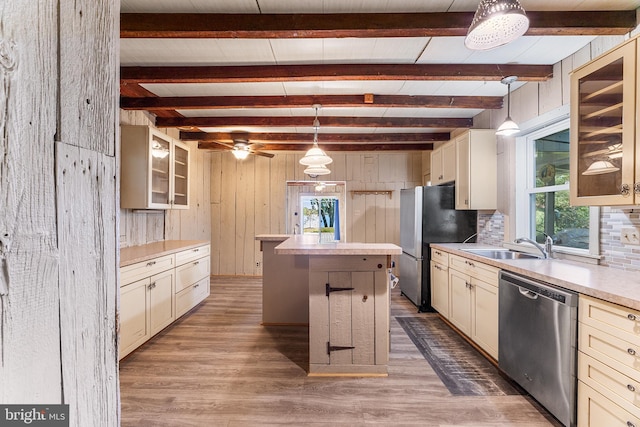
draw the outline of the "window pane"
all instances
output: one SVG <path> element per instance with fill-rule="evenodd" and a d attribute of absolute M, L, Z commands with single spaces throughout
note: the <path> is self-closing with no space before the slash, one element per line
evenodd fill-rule
<path fill-rule="evenodd" d="M 532 211 L 534 217 L 531 222 L 535 224 L 535 240 L 540 243 L 544 243 L 545 233 L 551 236 L 555 245 L 560 246 L 583 249 L 589 249 L 589 210 L 588 206 L 573 207 L 569 206 L 569 190 L 531 194 L 531 203 L 536 207 Z"/>
<path fill-rule="evenodd" d="M 302 219 L 303 223 L 302 230 L 304 234 L 316 234 L 320 233 L 319 237 L 319 241 L 324 242 L 331 242 L 336 240 L 335 228 L 337 197 L 320 197 L 301 196 L 303 215 Z"/>
<path fill-rule="evenodd" d="M 564 184 L 569 182 L 569 131 L 568 129 L 535 140 L 535 188 Z"/>

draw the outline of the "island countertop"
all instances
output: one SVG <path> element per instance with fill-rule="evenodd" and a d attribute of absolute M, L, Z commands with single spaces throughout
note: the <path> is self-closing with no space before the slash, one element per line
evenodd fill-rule
<path fill-rule="evenodd" d="M 352 242 L 318 243 L 318 236 L 306 235 L 293 235 L 279 245 L 275 247 L 274 251 L 276 254 L 295 255 L 398 255 L 402 253 L 402 248 L 394 244 L 386 243 L 358 243 Z"/>

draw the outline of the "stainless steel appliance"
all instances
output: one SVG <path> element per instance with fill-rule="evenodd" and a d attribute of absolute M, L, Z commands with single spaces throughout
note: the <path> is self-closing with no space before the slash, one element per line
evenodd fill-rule
<path fill-rule="evenodd" d="M 503 271 L 500 275 L 499 288 L 499 368 L 519 384 L 561 422 L 566 426 L 576 426 L 576 409 L 577 311 L 578 297 L 576 293 Z"/>
<path fill-rule="evenodd" d="M 462 242 L 477 233 L 477 210 L 455 210 L 455 186 L 426 186 L 409 189 L 402 189 L 400 193 L 400 245 L 403 251 L 399 261 L 399 286 L 404 295 L 423 311 L 432 311 L 430 292 L 430 243 L 449 243 Z M 474 236 L 469 242 L 476 241 Z"/>

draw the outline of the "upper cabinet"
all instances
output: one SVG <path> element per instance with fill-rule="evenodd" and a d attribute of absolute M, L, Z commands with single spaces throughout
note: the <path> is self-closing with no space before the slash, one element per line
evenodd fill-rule
<path fill-rule="evenodd" d="M 149 126 L 121 126 L 121 208 L 136 209 L 187 209 L 189 205 L 189 150 L 188 146 Z"/>
<path fill-rule="evenodd" d="M 456 165 L 455 169 L 456 195 L 456 210 L 462 210 L 470 209 L 477 210 L 495 210 L 497 206 L 497 154 L 495 130 L 489 129 L 471 129 L 455 138 Z"/>
<path fill-rule="evenodd" d="M 456 149 L 454 141 L 449 141 L 431 152 L 431 181 L 432 185 L 437 185 L 452 182 L 456 179 Z"/>
<path fill-rule="evenodd" d="M 572 205 L 630 205 L 640 203 L 640 162 L 635 162 L 635 156 L 638 149 L 637 145 L 635 116 L 640 110 L 636 95 L 638 83 L 636 77 L 636 67 L 639 57 L 636 37 L 576 70 L 571 75 L 571 98 L 570 193 Z"/>

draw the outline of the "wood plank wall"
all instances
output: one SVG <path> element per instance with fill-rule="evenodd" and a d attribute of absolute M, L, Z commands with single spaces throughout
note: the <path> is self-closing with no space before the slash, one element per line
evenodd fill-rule
<path fill-rule="evenodd" d="M 212 275 L 260 275 L 262 257 L 255 234 L 286 234 L 286 181 L 311 179 L 303 173 L 304 167 L 297 162 L 304 153 L 277 153 L 272 160 L 254 155 L 243 161 L 238 161 L 229 152 L 213 152 L 211 156 L 211 215 Z M 399 189 L 421 185 L 422 175 L 422 152 L 356 153 L 340 153 L 328 152 L 334 161 L 329 167 L 332 173 L 321 178 L 325 180 L 346 181 L 346 221 L 348 241 L 361 242 L 382 242 L 399 243 Z M 351 195 L 350 190 L 393 190 L 392 199 L 385 195 Z"/>
<path fill-rule="evenodd" d="M 118 372 L 116 339 L 117 279 L 116 140 L 117 136 L 119 3 L 82 0 L 71 2 L 36 1 L 27 2 L 3 2 L 0 11 L 0 210 L 0 383 L 0 402 L 7 404 L 69 404 L 71 425 L 119 425 Z"/>

